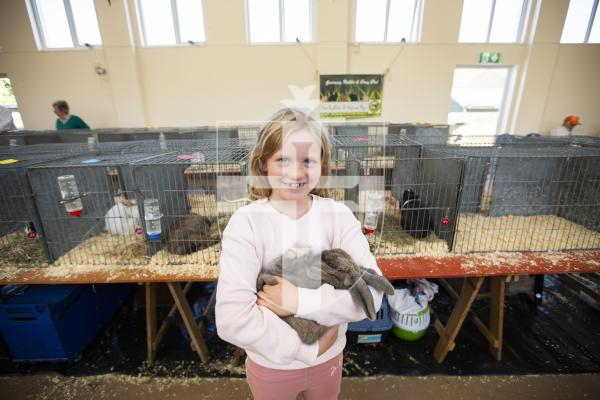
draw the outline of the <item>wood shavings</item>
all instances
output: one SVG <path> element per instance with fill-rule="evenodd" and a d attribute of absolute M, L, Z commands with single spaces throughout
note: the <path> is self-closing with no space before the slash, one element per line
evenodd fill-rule
<path fill-rule="evenodd" d="M 379 235 L 378 231 L 373 234 L 366 235 L 373 253 L 377 256 L 385 256 L 397 254 L 416 254 L 435 257 L 441 257 L 449 254 L 447 243 L 438 237 L 432 231 L 425 239 L 416 239 L 404 231 L 400 225 L 400 211 L 394 211 L 390 212 L 386 212 L 383 227 L 383 233 Z M 380 245 L 377 247 L 378 241 Z"/>
<path fill-rule="evenodd" d="M 53 266 L 74 265 L 143 265 L 148 263 L 149 259 L 143 237 L 135 235 L 130 235 L 124 236 L 118 235 L 114 235 L 104 232 L 82 242 L 58 259 Z"/>
<path fill-rule="evenodd" d="M 494 251 L 553 251 L 573 249 L 595 249 L 600 248 L 600 234 L 568 220 L 554 215 L 489 217 L 476 214 L 465 213 L 459 216 L 454 248 L 454 252 L 459 253 Z"/>
<path fill-rule="evenodd" d="M 39 239 L 28 239 L 23 231 L 15 231 L 0 237 L 0 266 L 8 265 L 22 267 L 44 267 L 48 265 L 46 257 Z"/>

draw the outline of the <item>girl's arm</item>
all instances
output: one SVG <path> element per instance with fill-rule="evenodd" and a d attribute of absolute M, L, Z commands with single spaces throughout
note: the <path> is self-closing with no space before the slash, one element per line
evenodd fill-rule
<path fill-rule="evenodd" d="M 286 364 L 294 360 L 299 360 L 310 365 L 316 361 L 319 346 L 317 342 L 311 345 L 302 343 L 297 333 L 286 323 L 266 307 L 259 307 L 256 303 L 256 280 L 261 268 L 254 245 L 253 236 L 249 220 L 243 213 L 236 213 L 231 218 L 223 234 L 221 258 L 215 309 L 217 332 L 222 339 L 239 347 L 258 353 L 273 363 Z"/>
<path fill-rule="evenodd" d="M 296 316 L 313 320 L 322 325 L 330 326 L 367 319 L 364 309 L 356 304 L 347 290 L 341 289 L 334 289 L 330 284 L 323 284 L 319 289 L 298 288 L 298 310 Z M 361 230 L 361 224 L 344 204 L 337 222 L 341 224 L 340 248 L 344 250 L 360 265 L 375 270 L 379 275 L 383 275 L 377 266 L 375 258 L 370 251 L 368 242 Z M 374 301 L 375 309 L 380 310 L 383 293 L 369 286 Z"/>

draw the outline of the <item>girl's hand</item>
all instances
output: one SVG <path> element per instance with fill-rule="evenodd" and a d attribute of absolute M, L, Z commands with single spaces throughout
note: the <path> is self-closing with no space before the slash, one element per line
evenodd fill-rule
<path fill-rule="evenodd" d="M 318 342 L 319 346 L 318 355 L 319 356 L 326 352 L 336 341 L 338 336 L 338 325 L 336 325 L 331 327 L 319 338 Z"/>
<path fill-rule="evenodd" d="M 275 277 L 277 283 L 274 285 L 264 285 L 261 291 L 258 292 L 257 297 L 257 304 L 267 307 L 277 315 L 283 317 L 296 314 L 298 307 L 298 288 L 290 282 L 280 277 Z"/>

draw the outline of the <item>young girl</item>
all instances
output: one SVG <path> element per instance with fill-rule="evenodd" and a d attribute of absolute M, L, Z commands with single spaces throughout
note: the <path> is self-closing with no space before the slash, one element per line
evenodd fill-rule
<path fill-rule="evenodd" d="M 367 318 L 363 309 L 353 301 L 347 290 L 338 290 L 327 284 L 313 290 L 297 287 L 284 279 L 279 279 L 276 285 L 266 286 L 257 295 L 256 290 L 257 276 L 264 265 L 290 248 L 310 246 L 314 252 L 337 248 L 345 249 L 359 265 L 379 271 L 359 222 L 347 206 L 324 197 L 323 183 L 329 174 L 330 146 L 328 136 L 315 119 L 300 110 L 285 108 L 274 114 L 261 130 L 250 160 L 251 175 L 250 198 L 253 202 L 239 209 L 231 218 L 223 234 L 216 304 L 216 325 L 220 338 L 246 350 L 246 364 L 247 380 L 255 399 L 294 399 L 302 391 L 305 400 L 338 398 L 341 382 L 342 352 L 345 346 L 347 323 Z M 330 328 L 318 341 L 310 345 L 304 344 L 294 330 L 279 317 L 288 315 L 310 319 Z M 371 288 L 376 308 L 380 308 L 383 294 Z"/>

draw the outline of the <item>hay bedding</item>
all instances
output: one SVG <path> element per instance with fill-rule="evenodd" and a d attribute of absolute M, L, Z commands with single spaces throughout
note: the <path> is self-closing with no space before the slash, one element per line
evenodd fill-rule
<path fill-rule="evenodd" d="M 60 266 L 72 264 L 81 266 L 90 265 L 144 265 L 149 262 L 143 237 L 135 235 L 120 236 L 104 232 L 82 242 L 58 259 L 53 265 Z"/>
<path fill-rule="evenodd" d="M 46 267 L 48 263 L 39 239 L 28 239 L 23 231 L 15 231 L 0 237 L 0 266 L 16 266 L 21 268 L 32 267 Z"/>
<path fill-rule="evenodd" d="M 477 214 L 460 214 L 455 242 L 455 252 L 461 253 L 491 251 L 556 251 L 568 249 L 600 249 L 600 232 L 596 232 L 566 219 L 553 215 L 488 217 Z"/>
<path fill-rule="evenodd" d="M 400 211 L 388 211 L 385 215 L 382 234 L 377 231 L 372 234 L 366 235 L 368 241 L 372 252 L 377 256 L 385 256 L 397 254 L 417 254 L 427 256 L 440 256 L 448 254 L 448 246 L 446 242 L 438 237 L 432 231 L 425 239 L 416 239 L 404 231 L 400 225 Z M 381 227 L 381 222 L 378 226 Z"/>
<path fill-rule="evenodd" d="M 566 219 L 551 215 L 529 216 L 514 216 L 492 217 L 468 213 L 459 215 L 453 253 L 464 253 L 498 251 L 558 251 L 568 249 L 600 249 L 600 232 L 596 232 Z M 377 232 L 367 236 L 372 252 L 378 256 L 389 256 L 397 254 L 415 254 L 434 257 L 441 257 L 449 254 L 447 243 L 432 233 L 423 239 L 416 239 L 404 232 L 399 224 L 399 212 L 386 212 L 382 236 Z"/>

